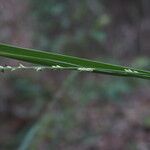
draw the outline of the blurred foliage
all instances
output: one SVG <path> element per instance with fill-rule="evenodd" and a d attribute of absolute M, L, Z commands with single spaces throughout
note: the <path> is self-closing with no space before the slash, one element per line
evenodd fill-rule
<path fill-rule="evenodd" d="M 53 0 L 49 1 L 49 0 L 44 1 L 36 0 L 32 0 L 32 15 L 34 19 L 35 17 L 36 22 L 35 29 L 36 27 L 35 42 L 35 46 L 39 48 L 48 48 L 55 51 L 61 50 L 65 51 L 66 50 L 70 50 L 70 48 L 74 54 L 74 50 L 80 52 L 80 53 L 89 51 L 94 50 L 98 50 L 102 46 L 106 39 L 106 33 L 104 29 L 110 22 L 110 16 L 106 13 L 103 5 L 101 1 L 89 1 L 85 0 L 78 2 L 80 1 L 73 1 L 65 0 L 67 1 Z M 36 38 L 36 37 L 40 37 L 41 38 Z"/>

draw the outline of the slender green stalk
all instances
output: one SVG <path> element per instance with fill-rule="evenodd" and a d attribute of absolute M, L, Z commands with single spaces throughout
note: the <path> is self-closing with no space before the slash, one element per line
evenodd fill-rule
<path fill-rule="evenodd" d="M 20 69 L 34 69 L 38 71 L 41 70 L 45 69 L 60 70 L 74 70 L 87 72 L 91 72 L 107 74 L 118 76 L 133 77 L 141 78 L 146 79 L 150 79 L 150 71 L 148 71 L 137 69 L 115 65 L 94 61 L 87 59 L 70 56 L 64 55 L 48 52 L 34 50 L 17 47 L 12 46 L 10 45 L 0 44 L 0 56 L 11 58 L 28 62 L 36 64 L 40 64 L 42 66 L 28 67 L 23 66 L 15 67 L 7 66 L 5 67 L 1 66 L 0 69 L 3 70 L 10 70 L 12 71 Z"/>

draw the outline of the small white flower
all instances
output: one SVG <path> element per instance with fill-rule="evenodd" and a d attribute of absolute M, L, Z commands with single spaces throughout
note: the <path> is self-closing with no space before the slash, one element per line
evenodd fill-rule
<path fill-rule="evenodd" d="M 62 66 L 56 65 L 57 66 L 53 66 L 51 67 L 55 69 L 64 68 Z"/>
<path fill-rule="evenodd" d="M 14 71 L 18 69 L 13 67 L 12 66 L 11 71 Z"/>
<path fill-rule="evenodd" d="M 129 73 L 133 73 L 134 72 L 130 69 L 125 69 L 124 71 Z"/>
<path fill-rule="evenodd" d="M 81 68 L 76 69 L 80 71 L 87 71 L 91 72 L 95 69 L 91 68 L 79 67 Z"/>
<path fill-rule="evenodd" d="M 20 63 L 18 68 L 25 68 L 25 66 Z"/>
<path fill-rule="evenodd" d="M 42 71 L 43 68 L 41 67 L 35 67 L 35 69 L 38 73 L 38 71 Z"/>
<path fill-rule="evenodd" d="M 125 69 L 124 71 L 130 73 L 140 73 L 138 71 L 129 69 Z"/>
<path fill-rule="evenodd" d="M 137 71 L 132 71 L 135 73 L 140 73 Z"/>
<path fill-rule="evenodd" d="M 2 66 L 0 66 L 0 69 L 4 69 L 4 67 Z"/>
<path fill-rule="evenodd" d="M 11 69 L 13 68 L 10 66 L 6 66 L 6 68 Z"/>

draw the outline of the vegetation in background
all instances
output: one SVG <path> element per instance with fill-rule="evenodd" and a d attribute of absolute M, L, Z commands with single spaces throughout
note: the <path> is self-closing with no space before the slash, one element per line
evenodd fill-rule
<path fill-rule="evenodd" d="M 1 73 L 0 90 L 0 130 L 1 134 L 0 139 L 0 149 L 21 150 L 41 150 L 57 149 L 66 150 L 111 149 L 126 149 L 133 150 L 145 148 L 149 149 L 149 134 L 150 124 L 149 126 L 150 114 L 149 110 L 150 90 L 149 81 L 130 78 L 111 77 L 97 74 L 71 72 L 66 71 L 64 72 L 46 71 L 36 72 L 26 70 L 6 73 Z M 150 0 L 118 0 L 114 1 L 104 0 L 81 0 L 83 1 L 70 0 L 28 0 L 28 5 L 24 5 L 25 0 L 13 0 L 13 6 L 11 0 L 5 0 L 3 3 L 4 8 L 0 10 L 1 22 L 0 37 L 4 43 L 6 41 L 9 43 L 24 47 L 31 47 L 35 49 L 43 49 L 61 53 L 84 57 L 121 65 L 133 67 L 148 70 L 150 65 L 149 56 L 150 52 L 148 47 L 149 41 L 149 25 L 148 21 L 149 15 L 149 5 L 145 4 Z M 18 66 L 18 62 L 8 59 L 1 58 L 1 65 L 5 66 Z M 26 67 L 31 65 L 23 63 Z M 25 42 L 24 40 L 25 35 L 27 37 Z M 28 35 L 33 34 L 32 38 Z M 3 11 L 5 15 L 1 15 Z M 18 29 L 20 32 L 18 37 Z"/>
<path fill-rule="evenodd" d="M 36 22 L 35 29 L 36 27 L 35 34 L 35 46 L 42 49 L 49 49 L 53 51 L 67 51 L 67 53 L 80 53 L 80 55 L 85 54 L 89 51 L 97 51 L 101 50 L 104 52 L 103 44 L 106 40 L 106 36 L 105 27 L 109 24 L 111 20 L 109 15 L 105 11 L 104 7 L 101 1 L 97 1 L 91 2 L 92 1 L 83 0 L 82 2 L 65 0 L 67 1 L 52 0 L 50 1 L 48 0 L 44 1 L 36 0 L 32 0 L 32 15 Z"/>

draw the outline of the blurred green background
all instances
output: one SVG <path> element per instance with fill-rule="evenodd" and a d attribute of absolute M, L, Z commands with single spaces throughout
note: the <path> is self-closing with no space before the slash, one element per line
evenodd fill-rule
<path fill-rule="evenodd" d="M 150 90 L 149 81 L 138 79 L 124 78 L 107 76 L 96 74 L 71 72 L 69 71 L 60 72 L 56 71 L 45 71 L 41 72 L 27 71 L 21 72 L 0 73 L 0 149 L 3 150 L 98 150 L 150 150 Z M 149 69 L 150 65 L 150 1 L 148 0 L 82 0 L 25 0 L 0 0 L 0 42 L 6 43 L 29 48 L 33 48 L 93 59 L 102 61 L 145 69 Z M 18 65 L 18 61 L 8 59 L 0 58 L 0 64 L 5 65 Z"/>

